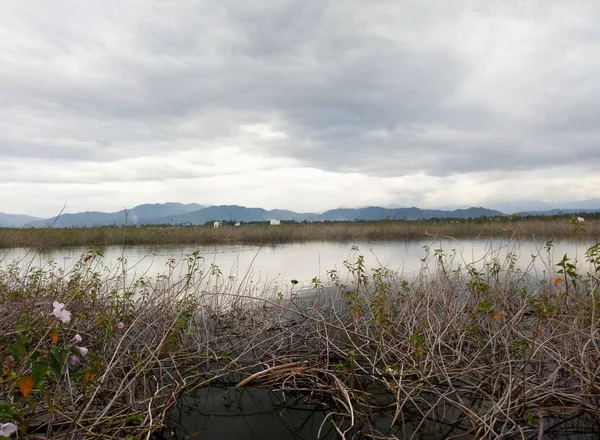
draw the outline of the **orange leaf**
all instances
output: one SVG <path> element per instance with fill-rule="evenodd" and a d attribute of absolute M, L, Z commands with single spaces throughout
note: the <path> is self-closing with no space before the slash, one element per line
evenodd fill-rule
<path fill-rule="evenodd" d="M 505 315 L 503 314 L 496 314 L 492 315 L 492 318 L 496 321 L 498 321 L 502 319 Z"/>
<path fill-rule="evenodd" d="M 563 278 L 557 277 L 554 283 L 555 287 L 556 286 L 563 282 Z"/>
<path fill-rule="evenodd" d="M 19 378 L 17 382 L 17 385 L 22 394 L 22 395 L 26 397 L 31 391 L 33 387 L 34 383 L 34 381 L 33 377 L 29 376 L 25 376 L 20 378 Z"/>
<path fill-rule="evenodd" d="M 54 345 L 56 345 L 58 342 L 59 337 L 58 333 L 54 332 L 50 334 L 50 336 L 52 340 Z"/>
<path fill-rule="evenodd" d="M 88 372 L 85 373 L 84 377 L 84 381 L 87 382 L 94 379 L 95 378 L 95 374 L 92 373 L 88 371 Z"/>

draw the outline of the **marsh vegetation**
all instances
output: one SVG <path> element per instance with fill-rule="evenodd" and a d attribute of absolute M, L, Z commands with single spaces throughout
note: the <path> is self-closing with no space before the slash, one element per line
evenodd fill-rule
<path fill-rule="evenodd" d="M 384 439 L 427 435 L 433 421 L 446 437 L 465 435 L 480 438 L 536 438 L 573 418 L 595 424 L 600 404 L 600 333 L 599 296 L 600 248 L 594 245 L 587 251 L 585 268 L 568 257 L 553 259 L 551 242 L 533 258 L 547 262 L 545 271 L 519 270 L 514 253 L 500 259 L 493 256 L 468 265 L 442 249 L 425 249 L 420 272 L 411 280 L 383 267 L 368 268 L 358 247 L 340 271 L 329 271 L 325 279 L 314 278 L 311 291 L 299 291 L 295 282 L 269 290 L 258 286 L 249 279 L 228 277 L 196 252 L 179 261 L 170 261 L 163 275 L 150 278 L 132 278 L 125 267 L 106 269 L 98 249 L 90 249 L 68 272 L 56 267 L 9 266 L 0 272 L 0 356 L 3 366 L 0 382 L 0 423 L 17 426 L 21 435 L 33 438 L 159 438 L 170 409 L 182 395 L 225 383 L 237 388 L 256 387 L 279 390 L 324 404 L 327 409 L 320 430 L 332 430 L 341 438 L 366 437 Z"/>
<path fill-rule="evenodd" d="M 414 240 L 438 237 L 469 238 L 482 238 L 503 237 L 509 239 L 551 239 L 571 237 L 600 239 L 600 221 L 589 213 L 585 222 L 578 222 L 576 217 L 563 216 L 555 217 L 528 217 L 524 218 L 502 217 L 467 219 L 439 219 L 416 221 L 385 220 L 376 222 L 359 221 L 355 222 L 282 223 L 274 227 L 267 223 L 230 225 L 213 228 L 213 221 L 204 226 L 138 226 L 77 228 L 32 228 L 26 229 L 0 228 L 0 248 L 30 247 L 35 248 L 49 248 L 75 246 L 86 246 L 93 243 L 103 246 L 189 244 L 194 245 L 221 244 L 270 244 L 333 240 L 351 241 L 374 240 Z"/>

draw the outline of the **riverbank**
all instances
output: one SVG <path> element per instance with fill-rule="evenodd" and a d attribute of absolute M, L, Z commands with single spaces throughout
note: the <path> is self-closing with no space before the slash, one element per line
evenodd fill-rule
<path fill-rule="evenodd" d="M 516 220 L 502 218 L 458 220 L 404 221 L 301 223 L 283 224 L 274 226 L 262 224 L 244 224 L 240 226 L 222 226 L 218 228 L 207 226 L 176 227 L 172 226 L 145 226 L 39 229 L 0 228 L 0 248 L 28 247 L 33 248 L 48 248 L 86 246 L 92 243 L 102 246 L 127 245 L 157 245 L 180 244 L 205 245 L 220 244 L 276 244 L 309 241 L 339 240 L 343 241 L 362 240 L 414 240 L 438 237 L 469 238 L 505 237 L 510 239 L 535 238 L 553 239 L 572 237 L 600 239 L 600 220 L 593 219 L 580 223 L 568 217 L 547 219 L 536 218 Z"/>
<path fill-rule="evenodd" d="M 516 270 L 514 259 L 482 261 L 456 269 L 441 249 L 424 261 L 420 275 L 410 281 L 384 268 L 367 269 L 358 249 L 345 265 L 347 273 L 330 272 L 327 280 L 314 279 L 312 295 L 297 292 L 295 284 L 269 291 L 258 291 L 252 280 L 237 280 L 223 276 L 218 268 L 204 269 L 199 255 L 191 255 L 176 267 L 166 266 L 163 277 L 132 279 L 122 270 L 105 271 L 100 256 L 92 250 L 67 273 L 12 266 L 0 273 L 0 322 L 2 375 L 0 383 L 0 424 L 13 423 L 23 435 L 41 434 L 46 439 L 63 438 L 65 433 L 84 438 L 146 438 L 161 430 L 168 410 L 181 395 L 225 378 L 238 377 L 236 387 L 266 387 L 309 395 L 332 408 L 326 420 L 344 438 L 361 431 L 382 439 L 400 437 L 404 418 L 411 413 L 447 426 L 447 437 L 460 433 L 480 438 L 530 438 L 550 428 L 543 420 L 577 414 L 596 418 L 600 408 L 600 298 L 599 293 L 600 251 L 593 247 L 587 255 L 593 271 L 580 273 L 567 257 L 541 279 L 535 274 Z M 391 412 L 395 435 L 376 425 L 374 415 L 383 409 Z"/>

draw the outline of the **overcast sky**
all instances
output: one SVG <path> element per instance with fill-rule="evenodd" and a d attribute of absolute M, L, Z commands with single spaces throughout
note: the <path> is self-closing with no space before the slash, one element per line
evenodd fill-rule
<path fill-rule="evenodd" d="M 113 211 L 143 203 L 175 201 L 215 205 L 230 204 L 319 212 L 330 208 L 384 205 L 448 208 L 486 205 L 506 210 L 528 201 L 554 203 L 600 198 L 600 3 L 596 0 L 411 1 L 245 0 L 194 1 L 134 0 L 71 0 L 0 2 L 0 212 L 53 216 L 67 203 L 67 213 L 88 210 Z"/>

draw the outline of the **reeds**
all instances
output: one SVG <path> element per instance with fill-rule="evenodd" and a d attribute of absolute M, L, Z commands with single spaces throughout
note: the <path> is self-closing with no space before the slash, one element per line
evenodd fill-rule
<path fill-rule="evenodd" d="M 552 219 L 534 218 L 515 221 L 508 218 L 491 218 L 487 219 L 414 221 L 346 222 L 304 223 L 291 223 L 274 226 L 259 224 L 245 224 L 241 226 L 224 226 L 217 228 L 206 226 L 174 227 L 141 226 L 78 228 L 30 229 L 0 228 L 0 248 L 28 247 L 35 248 L 51 248 L 73 246 L 86 246 L 93 243 L 103 246 L 121 245 L 210 244 L 270 244 L 306 241 L 341 240 L 347 241 L 368 240 L 396 240 L 421 239 L 444 236 L 458 238 L 476 237 L 539 238 L 554 238 L 578 236 L 590 238 L 600 237 L 600 222 L 594 219 L 581 223 L 574 223 L 567 218 Z"/>
<path fill-rule="evenodd" d="M 587 255 L 589 268 L 575 267 L 569 259 L 555 263 L 542 250 L 537 257 L 548 263 L 542 275 L 516 269 L 514 258 L 499 259 L 492 255 L 475 265 L 440 250 L 427 251 L 419 276 L 409 280 L 383 268 L 367 269 L 357 248 L 344 273 L 330 272 L 328 280 L 315 280 L 315 290 L 299 293 L 292 284 L 287 290 L 224 277 L 218 267 L 205 265 L 198 253 L 166 268 L 165 275 L 150 279 L 129 280 L 126 269 L 107 271 L 96 253 L 88 253 L 69 273 L 25 267 L 23 262 L 0 273 L 1 357 L 4 366 L 0 386 L 0 423 L 14 421 L 30 438 L 149 438 L 162 427 L 167 412 L 179 394 L 234 377 L 239 387 L 257 386 L 288 390 L 326 403 L 331 410 L 323 423 L 333 426 L 341 438 L 352 438 L 360 434 L 371 438 L 388 439 L 422 435 L 432 419 L 446 430 L 447 437 L 466 435 L 478 438 L 534 438 L 551 428 L 548 421 L 569 414 L 597 415 L 600 403 L 600 296 L 598 292 L 599 248 L 591 248 Z M 56 299 L 72 312 L 71 322 L 62 324 L 49 314 Z M 90 353 L 74 365 L 73 335 L 80 334 Z M 67 353 L 58 369 L 56 353 Z M 31 376 L 34 380 L 30 390 L 22 386 Z M 409 418 L 413 426 L 412 434 L 405 431 Z"/>

